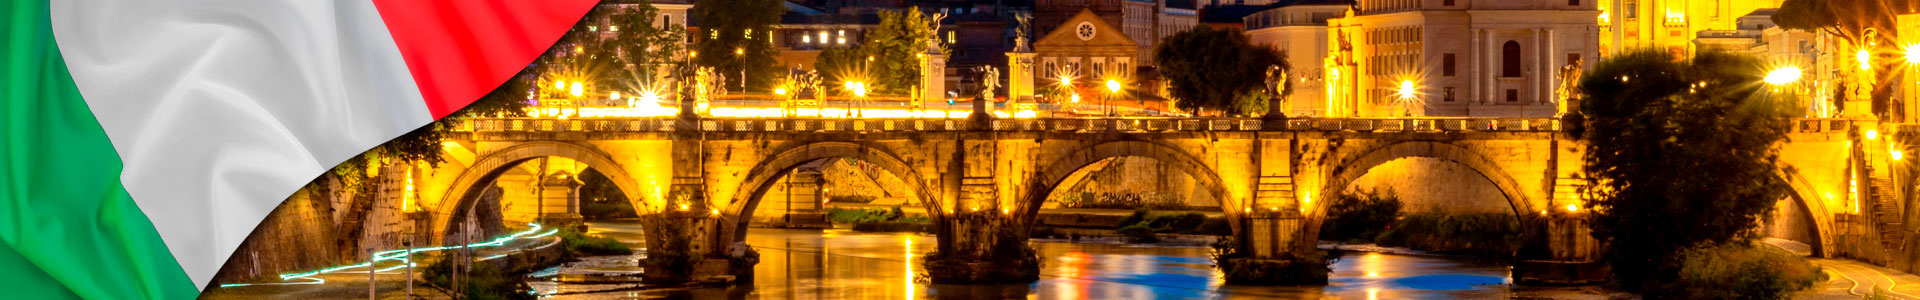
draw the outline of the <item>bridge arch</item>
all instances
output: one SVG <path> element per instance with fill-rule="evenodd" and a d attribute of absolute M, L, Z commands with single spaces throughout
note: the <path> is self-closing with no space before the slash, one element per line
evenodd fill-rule
<path fill-rule="evenodd" d="M 486 183 L 491 182 L 519 163 L 542 157 L 563 157 L 583 163 L 607 176 L 625 195 L 634 208 L 645 211 L 649 207 L 642 197 L 641 188 L 632 176 L 608 154 L 590 146 L 561 142 L 541 141 L 520 144 L 481 154 L 456 177 L 446 190 L 440 205 L 434 208 L 433 239 L 439 240 L 445 237 L 452 225 L 460 220 L 454 216 L 471 210 Z"/>
<path fill-rule="evenodd" d="M 1781 170 L 1780 178 L 1789 185 L 1791 191 L 1789 195 L 1794 205 L 1798 205 L 1802 214 L 1797 217 L 1805 217 L 1811 224 L 1811 237 L 1814 242 L 1809 244 L 1813 257 L 1828 257 L 1828 242 L 1827 238 L 1832 223 L 1829 217 L 1833 215 L 1826 206 L 1825 198 L 1815 193 L 1816 189 L 1794 169 L 1789 167 Z"/>
<path fill-rule="evenodd" d="M 1028 190 L 1022 198 L 1018 218 L 1021 224 L 1030 227 L 1037 219 L 1040 208 L 1053 191 L 1074 173 L 1090 165 L 1104 160 L 1125 157 L 1141 157 L 1172 165 L 1190 176 L 1218 201 L 1233 231 L 1237 234 L 1241 231 L 1240 213 L 1233 208 L 1240 207 L 1240 200 L 1230 197 L 1219 174 L 1208 164 L 1187 152 L 1171 146 L 1146 141 L 1130 140 L 1104 142 L 1072 150 L 1063 155 L 1056 156 L 1035 174 Z"/>
<path fill-rule="evenodd" d="M 1406 158 L 1419 157 L 1433 158 L 1466 166 L 1494 184 L 1510 205 L 1521 224 L 1530 224 L 1534 217 L 1532 204 L 1517 181 L 1495 162 L 1482 154 L 1460 146 L 1442 142 L 1424 141 L 1405 141 L 1374 148 L 1348 159 L 1341 160 L 1333 169 L 1318 194 L 1320 199 L 1329 199 L 1375 167 L 1389 162 Z M 1311 206 L 1309 227 L 1315 232 L 1330 206 L 1320 203 Z"/>
<path fill-rule="evenodd" d="M 735 216 L 733 220 L 723 221 L 720 226 L 729 227 L 716 232 L 731 234 L 727 237 L 720 237 L 720 241 L 731 242 L 743 242 L 753 213 L 766 192 L 781 178 L 803 164 L 817 160 L 833 158 L 853 158 L 874 164 L 880 168 L 902 179 L 919 202 L 927 211 L 929 216 L 938 221 L 937 202 L 926 180 L 909 164 L 898 156 L 881 147 L 853 142 L 823 141 L 801 144 L 777 151 L 774 155 L 766 157 L 753 166 L 725 210 L 729 216 Z"/>

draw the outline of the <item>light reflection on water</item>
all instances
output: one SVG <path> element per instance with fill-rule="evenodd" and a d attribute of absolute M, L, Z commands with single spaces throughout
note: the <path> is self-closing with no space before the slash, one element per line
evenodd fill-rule
<path fill-rule="evenodd" d="M 1475 261 L 1468 259 L 1351 252 L 1333 265 L 1328 286 L 1286 287 L 1223 285 L 1220 273 L 1212 268 L 1206 247 L 1163 247 L 1035 241 L 1034 245 L 1044 260 L 1041 281 L 1031 284 L 1003 285 L 941 285 L 913 282 L 918 266 L 913 259 L 934 249 L 934 236 L 902 233 L 869 234 L 838 230 L 790 230 L 753 228 L 746 240 L 762 254 L 751 287 L 641 290 L 625 289 L 600 293 L 576 293 L 608 287 L 567 284 L 535 285 L 544 292 L 570 291 L 575 293 L 550 297 L 554 299 L 719 298 L 750 299 L 996 299 L 1017 298 L 1040 299 L 1309 299 L 1328 298 L 1351 299 L 1407 299 L 1508 297 L 1509 269 L 1504 263 Z M 636 225 L 593 223 L 588 230 L 638 245 L 641 239 Z"/>

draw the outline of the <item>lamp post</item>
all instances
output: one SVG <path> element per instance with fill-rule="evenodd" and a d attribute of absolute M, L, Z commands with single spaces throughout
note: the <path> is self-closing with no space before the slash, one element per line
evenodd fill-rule
<path fill-rule="evenodd" d="M 1111 117 L 1114 116 L 1114 110 L 1111 105 L 1111 98 L 1116 97 L 1122 88 L 1121 84 L 1116 79 L 1110 79 L 1106 81 L 1105 85 L 1109 93 L 1105 104 L 1107 112 L 1107 116 Z"/>
<path fill-rule="evenodd" d="M 747 85 L 746 81 L 747 79 L 745 74 L 747 67 L 744 61 L 744 48 L 740 47 L 736 47 L 735 52 L 737 60 L 740 64 L 741 74 L 740 78 L 741 84 L 741 92 L 743 93 L 747 91 Z"/>
<path fill-rule="evenodd" d="M 844 84 L 846 90 L 852 92 L 855 102 L 864 97 L 867 91 L 866 91 L 864 82 L 856 81 L 849 81 Z M 862 115 L 855 115 L 860 109 L 853 107 L 850 103 L 849 107 L 848 116 L 852 117 L 857 116 L 864 116 Z"/>

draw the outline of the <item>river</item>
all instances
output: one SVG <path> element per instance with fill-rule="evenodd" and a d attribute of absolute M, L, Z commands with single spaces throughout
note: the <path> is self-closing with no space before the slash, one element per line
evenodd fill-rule
<path fill-rule="evenodd" d="M 1413 299 L 1490 298 L 1603 298 L 1604 291 L 1592 288 L 1532 288 L 1511 286 L 1510 269 L 1505 262 L 1460 257 L 1418 256 L 1349 251 L 1334 264 L 1329 285 L 1300 287 L 1226 286 L 1210 264 L 1208 248 L 1078 243 L 1036 240 L 1033 244 L 1044 260 L 1041 280 L 1031 284 L 1003 285 L 940 285 L 914 281 L 916 256 L 931 251 L 936 239 L 931 235 L 900 233 L 860 233 L 844 230 L 795 230 L 752 228 L 746 239 L 762 255 L 752 284 L 729 287 L 652 289 L 638 285 L 581 279 L 599 277 L 561 274 L 635 272 L 628 257 L 599 257 L 536 273 L 531 286 L 551 299 L 726 299 L 1001 299 L 1014 298 L 1045 299 Z M 643 239 L 637 223 L 589 223 L 589 232 L 609 236 L 639 247 Z"/>

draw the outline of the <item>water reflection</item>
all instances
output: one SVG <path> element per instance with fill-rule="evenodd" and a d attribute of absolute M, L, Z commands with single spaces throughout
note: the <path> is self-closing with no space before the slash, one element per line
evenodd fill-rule
<path fill-rule="evenodd" d="M 1061 242 L 1034 242 L 1043 260 L 1042 280 L 1032 284 L 1002 285 L 946 285 L 914 283 L 919 266 L 913 259 L 934 249 L 935 237 L 915 234 L 872 234 L 835 230 L 790 230 L 753 228 L 746 241 L 760 251 L 762 259 L 750 284 L 725 288 L 683 289 L 624 289 L 598 293 L 575 293 L 550 297 L 556 299 L 654 299 L 658 298 L 811 299 L 998 299 L 1017 298 L 1040 299 L 1138 299 L 1161 298 L 1213 299 L 1409 299 L 1510 297 L 1525 292 L 1530 296 L 1558 297 L 1557 292 L 1516 291 L 1509 289 L 1509 269 L 1504 263 L 1455 258 L 1411 256 L 1371 253 L 1350 253 L 1336 263 L 1328 286 L 1295 287 L 1225 286 L 1220 273 L 1211 268 L 1207 247 L 1158 247 L 1109 244 L 1081 244 Z M 590 229 L 626 241 L 640 241 L 638 226 L 594 223 Z M 563 283 L 549 285 L 541 290 L 585 290 Z"/>

